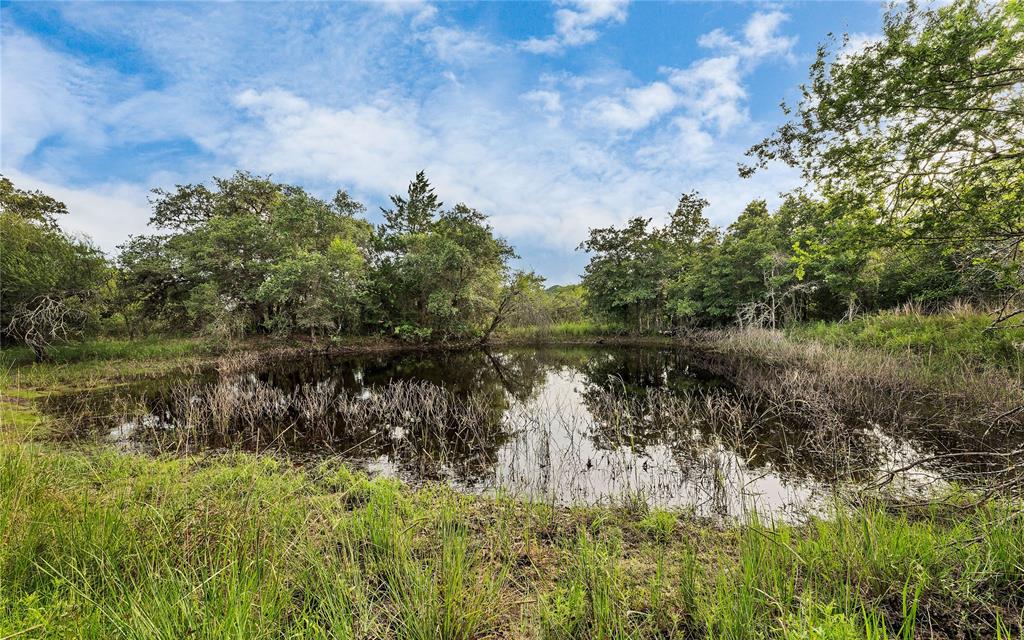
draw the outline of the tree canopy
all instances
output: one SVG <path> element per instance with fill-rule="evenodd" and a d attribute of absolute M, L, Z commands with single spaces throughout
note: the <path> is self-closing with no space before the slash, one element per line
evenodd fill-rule
<path fill-rule="evenodd" d="M 376 330 L 411 339 L 451 339 L 471 337 L 487 329 L 502 306 L 503 293 L 514 284 L 508 262 L 515 254 L 508 244 L 494 234 L 484 214 L 462 203 L 445 210 L 423 172 L 418 173 L 405 194 L 391 196 L 392 208 L 383 210 L 384 223 L 376 227 L 361 217 L 366 209 L 341 189 L 329 203 L 301 189 L 240 171 L 230 178 L 215 178 L 212 185 L 180 185 L 172 191 L 154 190 L 152 224 L 166 234 L 134 237 L 123 247 L 119 261 L 122 289 L 146 317 L 156 313 L 171 323 L 185 323 L 197 329 L 232 334 L 259 332 L 307 333 L 314 337 Z"/>
<path fill-rule="evenodd" d="M 836 45 L 820 45 L 799 105 L 785 111 L 793 118 L 748 152 L 755 164 L 740 168 L 743 176 L 777 159 L 801 170 L 805 179 L 827 199 L 841 205 L 832 208 L 836 224 L 864 229 L 854 240 L 887 247 L 934 244 L 957 256 L 945 262 L 961 267 L 970 264 L 990 270 L 1003 293 L 1005 308 L 999 319 L 1013 317 L 1024 276 L 1020 254 L 1024 227 L 1024 2 L 1006 1 L 958 0 L 947 6 L 924 10 L 913 3 L 893 7 L 885 15 L 882 37 L 852 51 L 848 36 Z"/>

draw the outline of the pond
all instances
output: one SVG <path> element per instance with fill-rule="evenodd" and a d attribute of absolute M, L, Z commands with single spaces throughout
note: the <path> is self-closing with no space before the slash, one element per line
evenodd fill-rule
<path fill-rule="evenodd" d="M 317 356 L 260 363 L 242 358 L 188 374 L 132 384 L 99 393 L 54 396 L 44 408 L 78 426 L 75 437 L 100 438 L 134 450 L 183 454 L 240 449 L 284 456 L 297 463 L 314 465 L 326 458 L 340 458 L 371 473 L 397 476 L 408 482 L 444 481 L 467 492 L 496 493 L 557 504 L 595 504 L 639 500 L 658 506 L 690 509 L 697 515 L 728 518 L 757 513 L 790 520 L 820 509 L 843 487 L 874 482 L 922 491 L 985 473 L 1006 460 L 998 456 L 1020 445 L 1014 438 L 984 439 L 980 424 L 951 431 L 929 421 L 937 409 L 932 402 L 901 402 L 895 411 L 885 397 L 874 404 L 813 400 L 809 394 L 823 395 L 819 384 L 797 391 L 798 382 L 778 371 L 745 369 L 741 376 L 733 365 L 678 348 L 600 346 L 384 353 L 337 357 Z M 894 484 L 885 473 L 931 457 L 936 461 L 907 469 Z"/>

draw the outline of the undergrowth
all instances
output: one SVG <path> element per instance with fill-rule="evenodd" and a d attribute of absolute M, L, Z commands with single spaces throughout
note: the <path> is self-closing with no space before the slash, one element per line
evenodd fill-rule
<path fill-rule="evenodd" d="M 788 330 L 789 335 L 802 340 L 817 340 L 831 345 L 874 349 L 897 355 L 908 353 L 925 358 L 933 367 L 940 369 L 973 364 L 998 364 L 1024 377 L 1024 328 L 989 329 L 993 317 L 970 309 L 929 314 L 920 313 L 910 309 L 861 316 L 848 323 L 820 322 L 798 325 Z"/>

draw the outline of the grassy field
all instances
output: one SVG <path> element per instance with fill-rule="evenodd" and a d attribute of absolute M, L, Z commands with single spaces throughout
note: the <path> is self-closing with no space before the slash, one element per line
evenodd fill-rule
<path fill-rule="evenodd" d="M 1019 633 L 1024 575 L 1024 517 L 1012 504 L 989 500 L 982 504 L 901 510 L 885 504 L 867 506 L 798 528 L 756 522 L 721 530 L 665 512 L 622 508 L 561 510 L 544 505 L 460 496 L 440 486 L 408 491 L 393 481 L 366 479 L 330 463 L 305 472 L 268 459 L 237 455 L 202 461 L 151 459 L 103 451 L 58 452 L 40 444 L 5 443 L 0 460 L 0 637 L 22 632 L 25 637 L 150 638 L 364 637 L 429 638 L 531 637 L 898 638 L 925 637 L 1007 637 Z"/>
<path fill-rule="evenodd" d="M 0 424 L 0 638 L 668 638 L 1020 638 L 1024 616 L 1024 504 L 1019 497 L 952 494 L 926 506 L 869 499 L 855 506 L 838 504 L 832 516 L 799 526 L 757 521 L 725 526 L 643 506 L 640 500 L 614 507 L 566 509 L 505 499 L 464 496 L 443 486 L 407 487 L 391 480 L 366 478 L 331 460 L 311 468 L 244 454 L 182 458 L 137 456 L 92 445 L 65 446 L 46 440 L 49 425 L 35 410 L 32 399 L 87 372 L 92 386 L 114 383 L 124 375 L 188 365 L 215 352 L 199 342 L 87 345 L 58 356 L 58 363 L 34 366 L 7 359 Z M 758 339 L 723 344 L 722 350 L 776 349 L 764 357 L 791 357 L 792 341 Z"/>
<path fill-rule="evenodd" d="M 833 323 L 819 322 L 799 325 L 787 331 L 790 335 L 802 341 L 815 340 L 831 345 L 873 349 L 896 355 L 909 353 L 927 358 L 937 368 L 957 367 L 965 363 L 995 365 L 1014 371 L 1019 376 L 1024 376 L 1024 327 L 988 330 L 992 320 L 991 316 L 969 309 L 932 314 L 924 314 L 908 309 L 863 316 L 846 323 Z"/>

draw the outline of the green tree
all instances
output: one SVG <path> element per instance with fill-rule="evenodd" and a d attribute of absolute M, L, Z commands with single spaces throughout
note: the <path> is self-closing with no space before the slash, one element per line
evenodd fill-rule
<path fill-rule="evenodd" d="M 589 237 L 578 248 L 592 254 L 583 277 L 588 309 L 598 317 L 620 323 L 638 332 L 663 330 L 672 324 L 694 321 L 700 314 L 702 303 L 698 284 L 702 259 L 715 245 L 717 234 L 703 214 L 708 202 L 695 192 L 683 194 L 664 227 L 651 227 L 651 219 L 633 218 L 621 230 L 614 227 L 591 229 Z"/>
<path fill-rule="evenodd" d="M 1019 1 L 956 0 L 948 6 L 923 10 L 914 3 L 895 6 L 886 13 L 882 38 L 855 52 L 822 44 L 799 103 L 791 120 L 749 151 L 756 163 L 740 169 L 744 176 L 776 159 L 801 169 L 805 178 L 829 200 L 844 204 L 832 209 L 834 215 L 855 217 L 846 227 L 864 228 L 859 219 L 867 218 L 887 230 L 869 235 L 883 246 L 930 244 L 953 248 L 970 258 L 976 267 L 989 270 L 1002 293 L 1004 309 L 997 320 L 1006 320 L 1024 312 L 1019 307 L 1024 276 L 1020 245 L 1024 237 L 1024 71 L 1024 5 Z M 858 207 L 847 206 L 858 199 Z"/>
<path fill-rule="evenodd" d="M 704 213 L 710 203 L 696 192 L 682 194 L 675 210 L 670 216 L 669 224 L 659 234 L 660 248 L 663 274 L 661 287 L 663 303 L 673 324 L 693 324 L 704 320 L 708 303 L 704 296 L 702 283 L 705 276 L 708 262 L 716 248 L 719 238 L 718 231 L 711 226 Z"/>
<path fill-rule="evenodd" d="M 585 268 L 582 280 L 590 313 L 598 318 L 613 321 L 640 332 L 660 323 L 663 317 L 661 294 L 662 272 L 660 240 L 650 227 L 651 219 L 637 217 L 628 221 L 623 228 L 608 227 L 591 229 L 588 238 L 577 248 L 592 254 Z"/>
<path fill-rule="evenodd" d="M 67 213 L 66 205 L 39 191 L 27 191 L 16 188 L 8 178 L 0 175 L 0 309 L 0 334 L 6 339 L 16 339 L 24 342 L 33 349 L 36 360 L 47 358 L 47 347 L 53 342 L 69 338 L 85 329 L 90 322 L 96 320 L 101 312 L 99 295 L 110 276 L 109 266 L 103 254 L 86 240 L 69 236 L 60 229 L 56 217 Z"/>
<path fill-rule="evenodd" d="M 135 333 L 135 329 L 152 330 L 170 326 L 182 326 L 188 320 L 185 303 L 196 284 L 187 279 L 179 266 L 181 261 L 176 255 L 172 236 L 152 236 L 133 236 L 124 244 L 119 246 L 120 252 L 117 259 L 117 304 L 131 334 Z"/>
<path fill-rule="evenodd" d="M 382 208 L 385 221 L 382 234 L 383 237 L 398 239 L 409 235 L 427 232 L 441 211 L 444 204 L 438 199 L 426 176 L 422 169 L 416 175 L 413 181 L 409 184 L 406 196 L 398 194 L 390 196 L 393 207 L 388 209 Z"/>
<path fill-rule="evenodd" d="M 492 305 L 491 320 L 484 330 L 480 339 L 481 343 L 486 343 L 492 334 L 499 326 L 518 314 L 521 315 L 525 307 L 531 306 L 539 297 L 542 291 L 543 278 L 532 272 L 516 271 L 511 273 L 507 281 L 503 286 L 501 292 Z"/>
<path fill-rule="evenodd" d="M 158 311 L 170 326 L 186 319 L 196 327 L 231 333 L 259 330 L 304 331 L 313 334 L 355 329 L 361 321 L 359 307 L 366 289 L 364 262 L 372 252 L 373 227 L 356 216 L 365 210 L 344 191 L 339 191 L 330 203 L 310 195 L 302 189 L 240 171 L 230 178 L 215 178 L 213 189 L 202 185 L 180 185 L 172 191 L 154 190 L 152 224 L 169 232 L 162 236 L 144 236 L 131 239 L 121 250 L 121 292 L 148 315 Z"/>
<path fill-rule="evenodd" d="M 784 206 L 775 214 L 770 213 L 764 200 L 755 200 L 746 207 L 724 233 L 720 245 L 716 247 L 705 264 L 706 275 L 704 279 L 703 294 L 706 305 L 704 311 L 710 321 L 728 322 L 743 316 L 745 321 L 773 326 L 782 321 L 793 319 L 798 315 L 799 303 L 794 285 L 796 280 L 791 248 L 794 223 L 791 207 Z"/>
<path fill-rule="evenodd" d="M 365 259 L 360 249 L 352 240 L 335 237 L 325 253 L 300 249 L 276 261 L 272 266 L 268 276 L 257 292 L 257 298 L 282 311 L 274 317 L 280 328 L 290 331 L 296 329 L 307 331 L 315 338 L 318 331 L 322 333 L 352 332 L 358 329 L 361 306 L 364 294 Z"/>
<path fill-rule="evenodd" d="M 424 174 L 420 172 L 409 186 L 406 196 L 393 196 L 394 209 L 384 211 L 386 222 L 379 228 L 378 245 L 381 249 L 377 256 L 372 280 L 378 307 L 383 313 L 382 324 L 403 337 L 442 340 L 467 337 L 485 331 L 510 281 L 508 262 L 516 254 L 505 241 L 495 235 L 484 214 L 462 203 L 444 211 Z"/>

